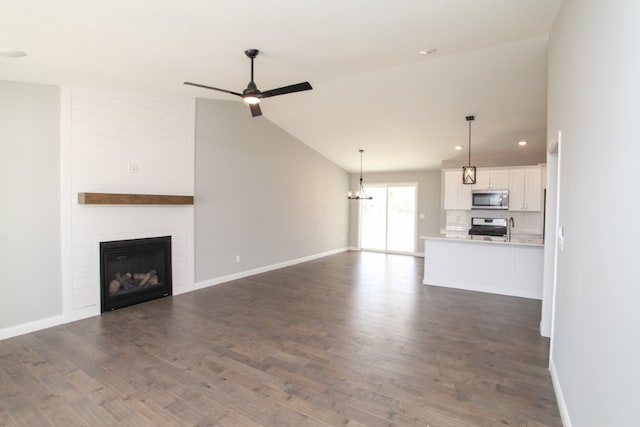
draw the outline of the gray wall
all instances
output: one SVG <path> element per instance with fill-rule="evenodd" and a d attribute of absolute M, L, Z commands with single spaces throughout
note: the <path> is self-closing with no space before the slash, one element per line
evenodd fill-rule
<path fill-rule="evenodd" d="M 240 102 L 222 101 L 198 99 L 196 120 L 195 233 L 195 245 L 196 283 L 231 274 L 347 247 L 348 207 L 346 196 L 348 189 L 348 173 L 269 121 L 267 117 L 252 118 L 246 105 Z M 236 255 L 240 255 L 240 262 L 236 262 Z"/>
<path fill-rule="evenodd" d="M 418 189 L 417 214 L 425 213 L 425 219 L 418 219 L 418 224 L 416 236 L 416 252 L 423 253 L 422 241 L 417 237 L 426 233 L 436 233 L 440 231 L 441 199 L 441 171 L 417 171 L 401 172 L 363 173 L 365 191 L 368 184 L 397 183 L 418 183 Z M 358 218 L 359 201 L 350 201 L 349 226 L 349 246 L 358 247 L 358 233 L 359 229 Z M 350 175 L 350 189 L 356 191 L 359 181 L 359 173 Z"/>
<path fill-rule="evenodd" d="M 62 314 L 61 253 L 60 243 L 61 235 L 59 151 L 60 92 L 58 87 L 0 81 L 0 192 L 2 201 L 0 211 L 0 329 Z"/>
<path fill-rule="evenodd" d="M 640 191 L 638 185 L 638 162 L 640 158 L 639 127 L 640 61 L 638 54 L 640 3 L 634 0 L 601 1 L 565 0 L 554 25 L 549 44 L 549 98 L 548 121 L 549 141 L 561 130 L 559 224 L 565 228 L 564 251 L 558 254 L 558 271 L 552 342 L 552 362 L 572 426 L 630 426 L 639 424 L 640 393 L 637 386 L 640 381 L 640 277 L 638 263 L 640 259 L 638 217 L 640 209 Z"/>

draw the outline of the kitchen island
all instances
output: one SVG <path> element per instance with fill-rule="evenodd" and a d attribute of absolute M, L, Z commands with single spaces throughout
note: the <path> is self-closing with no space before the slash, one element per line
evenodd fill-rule
<path fill-rule="evenodd" d="M 471 290 L 506 295 L 538 299 L 542 299 L 543 273 L 543 259 L 544 249 L 542 239 L 513 237 L 509 242 L 505 237 L 473 236 L 462 234 L 446 234 L 434 233 L 419 237 L 424 240 L 424 284 Z"/>

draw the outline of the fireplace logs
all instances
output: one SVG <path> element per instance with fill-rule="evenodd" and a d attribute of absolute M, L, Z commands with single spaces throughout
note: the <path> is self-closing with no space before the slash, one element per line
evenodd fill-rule
<path fill-rule="evenodd" d="M 111 296 L 126 292 L 139 290 L 147 287 L 159 285 L 158 275 L 155 269 L 145 273 L 136 273 L 132 274 L 129 272 L 123 274 L 121 273 L 116 273 L 115 278 L 109 282 L 109 295 Z"/>

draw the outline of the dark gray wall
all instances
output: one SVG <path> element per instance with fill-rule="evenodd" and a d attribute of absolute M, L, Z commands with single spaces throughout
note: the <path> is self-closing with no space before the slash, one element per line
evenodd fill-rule
<path fill-rule="evenodd" d="M 43 319 L 62 314 L 60 179 L 60 148 L 59 133 L 60 111 L 60 92 L 59 87 L 0 81 L 0 192 L 2 201 L 0 206 L 0 329 Z"/>
<path fill-rule="evenodd" d="M 196 116 L 195 233 L 195 246 L 196 282 L 200 282 L 346 247 L 348 228 L 348 206 L 346 196 L 348 189 L 348 173 L 269 121 L 266 116 L 252 118 L 246 105 L 240 102 L 198 99 Z M 239 254 L 240 262 L 235 261 Z"/>

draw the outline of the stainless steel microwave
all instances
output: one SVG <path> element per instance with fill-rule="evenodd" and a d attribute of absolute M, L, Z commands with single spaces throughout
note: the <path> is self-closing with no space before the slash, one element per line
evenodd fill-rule
<path fill-rule="evenodd" d="M 509 194 L 508 190 L 472 190 L 472 209 L 498 209 L 507 210 L 509 207 Z"/>

